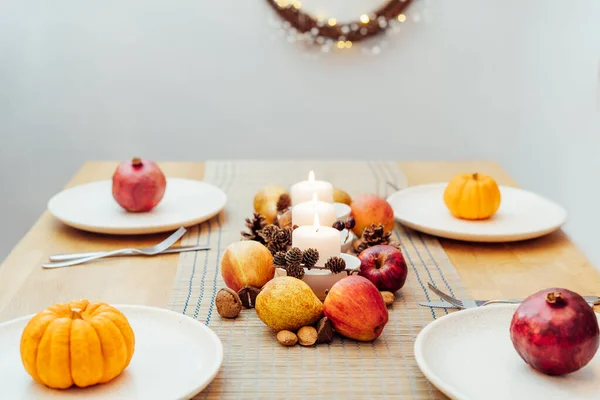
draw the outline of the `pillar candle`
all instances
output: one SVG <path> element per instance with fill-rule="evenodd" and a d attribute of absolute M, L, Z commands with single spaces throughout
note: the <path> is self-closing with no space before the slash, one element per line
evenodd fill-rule
<path fill-rule="evenodd" d="M 331 203 L 324 202 L 318 200 L 317 193 L 314 193 L 312 201 L 305 202 L 292 206 L 292 224 L 300 226 L 310 225 L 314 225 L 314 217 L 317 213 L 320 224 L 331 227 L 336 220 L 336 207 Z"/>
<path fill-rule="evenodd" d="M 299 204 L 303 202 L 309 201 L 313 198 L 313 194 L 316 193 L 321 201 L 333 203 L 333 187 L 330 182 L 315 180 L 314 172 L 310 170 L 308 180 L 299 182 L 295 184 L 291 187 L 290 194 L 293 205 Z"/>
<path fill-rule="evenodd" d="M 323 266 L 330 257 L 340 256 L 341 250 L 341 233 L 337 229 L 326 226 L 320 226 L 318 214 L 315 214 L 313 225 L 300 226 L 293 231 L 292 236 L 292 246 L 304 251 L 309 248 L 315 248 L 319 253 L 319 259 L 316 265 Z"/>

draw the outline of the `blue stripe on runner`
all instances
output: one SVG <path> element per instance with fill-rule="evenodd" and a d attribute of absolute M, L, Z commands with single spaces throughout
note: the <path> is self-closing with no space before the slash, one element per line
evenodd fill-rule
<path fill-rule="evenodd" d="M 442 280 L 450 292 L 453 297 L 454 293 L 451 287 L 447 281 L 437 261 L 433 255 L 423 236 L 420 232 L 414 231 L 418 236 L 426 251 L 436 268 L 439 273 Z M 425 266 L 425 264 L 421 256 L 414 243 L 410 234 L 409 234 L 404 226 L 401 226 L 406 233 L 422 261 Z M 386 165 L 387 169 L 395 184 L 397 183 L 395 175 L 391 169 L 390 165 Z M 429 276 L 434 284 L 435 284 L 428 267 L 426 266 L 427 271 Z M 444 310 L 448 315 L 448 310 L 444 308 Z"/>
<path fill-rule="evenodd" d="M 428 294 L 424 289 L 422 282 L 420 281 L 420 277 L 413 261 L 406 249 L 396 228 L 397 224 L 396 223 L 394 231 L 401 245 L 404 250 L 403 254 L 406 254 L 406 257 L 424 291 L 427 298 Z M 408 375 L 412 391 L 416 398 L 416 385 L 414 378 L 407 364 L 404 365 L 409 373 Z M 375 180 L 377 188 L 379 187 L 379 181 L 380 181 L 378 173 L 374 166 L 368 163 L 370 169 Z M 416 294 L 411 282 L 413 280 L 407 280 L 408 286 L 414 298 L 416 299 Z M 430 398 L 433 394 L 431 384 L 426 380 Z M 407 315 L 410 321 L 410 314 L 407 309 L 405 300 L 403 297 L 402 301 Z M 409 323 L 411 334 L 414 341 L 416 337 L 411 323 Z M 427 325 L 421 313 L 420 313 L 422 326 Z M 436 315 L 434 310 L 430 308 L 433 319 L 436 319 Z M 394 323 L 397 331 L 397 323 L 394 319 Z M 406 361 L 403 350 L 401 350 L 403 356 Z M 394 183 L 397 182 L 394 175 Z M 376 194 L 380 194 L 378 190 Z"/>
<path fill-rule="evenodd" d="M 208 269 L 209 254 L 207 253 L 205 256 L 202 272 L 200 283 L 200 291 L 193 314 L 193 319 L 197 319 L 199 312 L 200 306 L 203 300 L 205 291 L 205 280 L 207 275 Z M 209 236 L 212 231 L 212 220 L 209 224 Z"/>
<path fill-rule="evenodd" d="M 394 230 L 396 236 L 400 242 L 402 248 L 403 248 L 411 266 L 415 272 L 417 279 L 421 285 L 427 299 L 429 300 L 429 296 L 422 283 L 413 261 L 405 247 L 400 234 L 397 228 L 400 224 L 396 222 Z M 385 177 L 387 169 L 392 180 L 395 185 L 398 186 L 397 175 L 391 170 L 391 166 L 385 162 L 381 169 Z M 409 326 L 413 340 L 416 337 L 410 319 L 410 314 L 407 309 L 406 300 L 402 295 L 402 302 L 404 306 L 405 312 L 409 320 Z M 416 397 L 416 385 L 412 373 L 410 373 L 410 369 L 405 362 L 405 366 L 409 373 L 409 379 L 414 397 Z M 426 379 L 426 384 L 428 388 L 429 398 L 433 398 L 433 392 L 431 383 Z M 431 308 L 429 309 L 434 319 L 436 319 L 435 309 Z M 408 284 L 414 297 L 415 294 L 409 279 Z M 379 180 L 376 169 L 371 169 L 376 178 Z M 421 321 L 424 327 L 426 325 L 425 321 L 421 317 Z M 386 197 L 387 199 L 388 187 L 386 184 Z"/>
<path fill-rule="evenodd" d="M 188 287 L 188 292 L 182 313 L 186 314 L 190 299 L 192 291 L 194 276 L 195 278 L 197 259 L 197 252 L 195 252 L 192 267 L 192 271 L 190 275 Z M 211 232 L 211 228 L 212 220 L 208 220 L 201 224 L 198 228 L 198 237 L 197 242 L 199 242 L 201 231 L 202 226 L 206 225 L 208 229 L 207 245 L 210 245 Z M 205 251 L 205 257 L 204 270 L 207 266 L 208 255 L 209 257 L 209 251 Z M 217 181 L 219 177 L 219 171 L 217 168 L 215 171 L 214 181 Z"/>
<path fill-rule="evenodd" d="M 196 269 L 197 258 L 198 256 L 198 252 L 194 252 L 194 257 L 192 267 L 192 271 L 189 279 L 188 288 L 188 292 L 182 313 L 186 314 L 190 299 L 192 291 L 193 281 Z M 200 238 L 203 226 L 207 226 L 208 230 L 208 234 L 207 245 L 211 244 L 210 243 L 211 231 L 211 221 L 206 222 L 201 224 L 198 228 L 198 235 L 196 243 L 199 243 Z M 205 264 L 206 266 L 206 261 L 208 257 L 208 251 L 205 251 Z"/>
<path fill-rule="evenodd" d="M 209 255 L 206 251 L 205 258 L 202 273 L 200 285 L 200 291 L 193 314 L 193 318 L 197 319 L 202 302 L 204 297 L 205 291 L 205 283 L 206 277 L 208 273 L 208 265 Z M 217 172 L 215 178 L 215 184 L 219 185 L 216 182 L 222 180 L 225 175 L 223 172 L 223 174 L 219 173 L 220 168 L 215 169 Z M 210 236 L 213 222 L 213 218 L 209 221 L 209 234 Z"/>
<path fill-rule="evenodd" d="M 412 245 L 416 253 L 428 276 L 431 282 L 435 285 L 435 281 L 427 264 L 423 258 L 420 251 L 416 245 L 413 239 L 412 234 L 412 229 L 410 232 L 401 224 L 397 224 L 401 227 L 409 241 Z M 436 266 L 438 264 L 434 259 L 431 253 L 428 249 L 426 245 L 423 241 L 422 237 L 419 236 L 432 260 Z M 448 309 L 443 309 L 447 315 L 448 313 Z M 443 279 L 445 283 L 445 278 L 443 278 Z M 439 266 L 438 269 L 439 272 Z M 441 275 L 441 270 L 440 273 Z"/>
<path fill-rule="evenodd" d="M 418 232 L 418 235 L 421 241 L 427 252 L 434 264 L 439 273 L 442 280 L 452 296 L 455 297 L 455 295 L 451 287 L 447 281 L 442 270 L 430 251 L 429 247 L 424 239 L 422 234 Z"/>
<path fill-rule="evenodd" d="M 209 326 L 214 307 L 217 291 L 217 276 L 219 275 L 220 267 L 221 252 L 222 238 L 222 225 L 221 220 L 223 213 L 219 213 L 217 220 L 218 228 L 217 256 L 216 260 L 215 273 L 213 281 L 213 291 L 211 300 L 207 316 L 206 325 Z M 232 164 L 231 179 L 227 188 L 226 187 L 226 192 L 229 192 L 229 187 L 233 182 L 235 178 L 235 169 Z M 225 174 L 227 174 L 227 166 L 225 163 Z"/>
<path fill-rule="evenodd" d="M 407 249 L 402 241 L 401 236 L 397 228 L 400 224 L 396 223 L 395 226 L 394 231 L 397 237 L 400 241 L 400 243 L 404 251 L 403 253 L 411 266 L 418 281 L 428 301 L 430 301 L 429 295 L 421 279 L 418 271 Z M 368 165 L 376 182 L 377 188 L 379 187 L 379 181 L 380 181 L 378 173 L 372 164 L 369 161 Z M 434 319 L 437 319 L 434 309 L 430 307 L 431 313 Z M 380 191 L 377 191 L 378 196 Z"/>

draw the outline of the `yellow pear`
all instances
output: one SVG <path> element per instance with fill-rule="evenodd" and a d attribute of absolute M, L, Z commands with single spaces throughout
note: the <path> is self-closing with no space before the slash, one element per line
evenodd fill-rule
<path fill-rule="evenodd" d="M 275 277 L 266 284 L 256 298 L 255 306 L 255 310 L 259 318 L 268 326 L 277 331 L 284 330 L 295 331 L 303 326 L 315 324 L 322 316 L 323 312 L 323 305 L 308 285 L 303 281 L 293 277 L 285 276 Z"/>
<path fill-rule="evenodd" d="M 346 192 L 338 188 L 333 187 L 333 201 L 337 203 L 343 203 L 349 205 L 352 203 L 352 199 L 350 195 Z"/>
<path fill-rule="evenodd" d="M 289 192 L 284 187 L 276 185 L 270 185 L 262 188 L 255 194 L 254 201 L 253 203 L 255 212 L 262 214 L 264 216 L 267 223 L 273 223 L 277 217 L 277 203 L 281 195 Z"/>

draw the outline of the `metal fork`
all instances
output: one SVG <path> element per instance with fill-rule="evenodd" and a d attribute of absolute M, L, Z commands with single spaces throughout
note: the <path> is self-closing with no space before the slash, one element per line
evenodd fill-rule
<path fill-rule="evenodd" d="M 160 253 L 169 248 L 173 245 L 185 234 L 186 230 L 184 227 L 180 227 L 180 228 L 163 241 L 151 247 L 143 248 L 124 248 L 100 253 L 92 256 L 79 258 L 74 260 L 41 264 L 44 269 L 66 267 L 84 263 L 102 258 L 109 257 L 122 254 L 133 253 L 148 256 L 152 256 Z"/>
<path fill-rule="evenodd" d="M 525 299 L 514 299 L 492 300 L 460 300 L 453 297 L 445 293 L 437 288 L 428 281 L 428 286 L 432 291 L 438 295 L 448 303 L 451 304 L 460 309 L 462 309 L 485 306 L 491 304 L 497 304 L 501 303 L 506 304 L 516 304 L 520 303 Z M 600 305 L 600 301 L 599 301 L 597 296 L 582 296 L 585 301 L 591 306 Z"/>
<path fill-rule="evenodd" d="M 473 300 L 466 300 L 462 301 L 455 298 L 439 290 L 435 286 L 428 282 L 428 287 L 435 293 L 443 299 L 449 303 L 459 308 L 463 309 L 468 308 L 477 307 L 477 303 Z"/>

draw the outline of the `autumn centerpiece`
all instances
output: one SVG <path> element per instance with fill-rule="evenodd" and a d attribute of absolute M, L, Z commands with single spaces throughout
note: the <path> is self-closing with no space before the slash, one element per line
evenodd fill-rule
<path fill-rule="evenodd" d="M 39 312 L 28 322 L 21 336 L 20 352 L 23 365 L 28 374 L 36 381 L 51 388 L 64 389 L 74 386 L 85 387 L 108 382 L 120 375 L 128 366 L 134 354 L 135 342 L 134 333 L 125 315 L 115 308 L 105 303 L 82 300 L 55 304 Z"/>
<path fill-rule="evenodd" d="M 275 338 L 282 346 L 308 346 L 331 342 L 336 334 L 360 341 L 372 341 L 380 336 L 389 318 L 387 307 L 394 305 L 396 291 L 403 287 L 408 271 L 398 242 L 392 238 L 395 219 L 392 208 L 386 200 L 378 196 L 367 194 L 354 197 L 324 181 L 316 181 L 311 171 L 308 180 L 293 185 L 290 191 L 278 185 L 263 186 L 255 195 L 253 216 L 245 219 L 245 228 L 241 233 L 241 240 L 228 246 L 221 260 L 221 274 L 227 287 L 220 289 L 216 297 L 217 312 L 225 319 L 235 319 L 246 309 L 254 309 L 259 319 L 272 330 Z M 336 212 L 333 201 L 350 206 L 350 215 Z M 350 246 L 341 247 L 351 236 Z"/>

